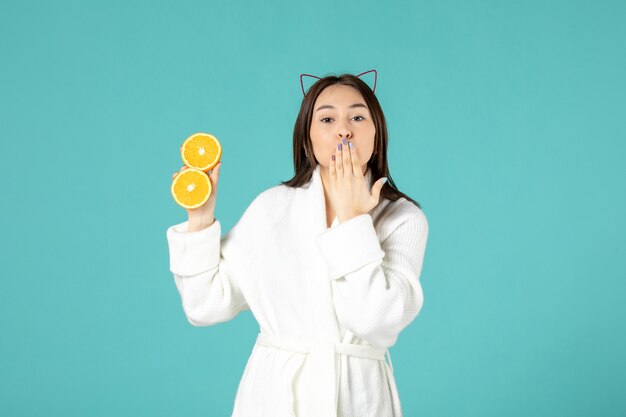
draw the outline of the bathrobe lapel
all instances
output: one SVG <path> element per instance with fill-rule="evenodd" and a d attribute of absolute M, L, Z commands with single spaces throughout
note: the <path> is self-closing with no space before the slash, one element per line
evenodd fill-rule
<path fill-rule="evenodd" d="M 313 260 L 312 264 L 315 270 L 312 276 L 316 283 L 314 287 L 317 291 L 314 298 L 320 302 L 315 304 L 320 308 L 315 314 L 318 332 L 317 336 L 328 341 L 340 341 L 340 331 L 332 299 L 332 287 L 326 264 L 314 240 L 321 234 L 326 233 L 331 230 L 327 228 L 324 190 L 320 172 L 320 165 L 318 164 L 315 169 L 310 182 L 302 187 L 303 194 L 299 209 L 303 213 L 307 213 L 300 218 L 304 224 L 307 247 Z M 371 171 L 368 166 L 365 176 L 368 190 L 371 190 L 370 182 L 371 176 Z M 336 217 L 331 225 L 331 229 L 342 226 Z"/>

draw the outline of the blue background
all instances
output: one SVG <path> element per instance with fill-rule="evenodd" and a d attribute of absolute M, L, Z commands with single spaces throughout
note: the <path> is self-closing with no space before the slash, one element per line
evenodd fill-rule
<path fill-rule="evenodd" d="M 230 416 L 235 393 L 258 328 L 249 311 L 214 327 L 193 327 L 187 322 L 171 275 L 165 230 L 187 217 L 170 195 L 171 174 L 182 167 L 178 147 L 189 134 L 202 130 L 215 134 L 224 145 L 223 167 L 216 213 L 228 231 L 258 193 L 292 176 L 291 135 L 302 96 L 299 73 L 322 75 L 379 70 L 377 95 L 388 119 L 390 172 L 400 190 L 422 203 L 431 230 L 421 279 L 426 300 L 420 315 L 401 335 L 391 352 L 405 416 L 626 416 L 625 263 L 625 180 L 626 4 L 622 1 L 480 1 L 156 2 L 120 1 L 0 2 L 0 157 L 3 170 L 0 302 L 0 416 Z"/>

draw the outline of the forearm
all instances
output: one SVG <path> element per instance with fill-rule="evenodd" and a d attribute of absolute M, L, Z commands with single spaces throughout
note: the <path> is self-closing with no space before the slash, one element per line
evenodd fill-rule
<path fill-rule="evenodd" d="M 241 246 L 231 240 L 233 234 L 221 238 L 221 225 L 215 218 L 212 226 L 189 234 L 180 224 L 170 227 L 167 231 L 170 259 L 170 270 L 174 275 L 176 285 L 180 294 L 184 311 L 191 324 L 198 326 L 210 325 L 228 320 L 247 307 L 243 293 L 236 281 L 237 277 L 243 277 L 247 272 L 243 263 L 239 261 L 236 250 Z M 229 265 L 228 259 L 233 259 L 232 265 Z M 228 251 L 229 246 L 234 249 Z"/>

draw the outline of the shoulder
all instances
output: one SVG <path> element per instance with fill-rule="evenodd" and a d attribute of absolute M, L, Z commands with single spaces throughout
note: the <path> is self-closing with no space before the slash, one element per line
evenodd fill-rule
<path fill-rule="evenodd" d="M 395 209 L 400 217 L 412 219 L 427 226 L 428 222 L 427 217 L 423 210 L 412 202 L 403 197 L 402 197 L 396 201 L 397 205 Z"/>
<path fill-rule="evenodd" d="M 278 216 L 282 214 L 289 200 L 292 193 L 292 189 L 282 184 L 279 184 L 266 189 L 258 194 L 249 205 L 244 214 L 245 217 L 249 217 L 254 219 L 254 221 L 266 221 L 273 217 Z"/>
<path fill-rule="evenodd" d="M 412 202 L 401 196 L 398 200 L 393 201 L 389 200 L 385 200 L 385 204 L 381 206 L 381 208 L 378 213 L 377 220 L 378 226 L 383 236 L 388 236 L 394 232 L 404 232 L 424 236 L 428 235 L 428 220 L 426 215 L 423 210 Z"/>
<path fill-rule="evenodd" d="M 255 207 L 257 209 L 268 208 L 268 206 L 272 206 L 273 211 L 277 208 L 274 205 L 283 201 L 288 200 L 291 193 L 291 189 L 285 185 L 279 184 L 267 189 L 259 193 L 255 198 L 250 205 Z"/>

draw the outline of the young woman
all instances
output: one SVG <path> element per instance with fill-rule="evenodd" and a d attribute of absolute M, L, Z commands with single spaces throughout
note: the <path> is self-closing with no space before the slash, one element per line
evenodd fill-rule
<path fill-rule="evenodd" d="M 305 94 L 294 128 L 293 149 L 295 176 L 290 180 L 265 190 L 254 199 L 235 226 L 222 238 L 220 221 L 214 215 L 221 164 L 210 173 L 214 193 L 202 207 L 188 211 L 188 221 L 168 227 L 170 265 L 187 319 L 194 326 L 207 326 L 230 320 L 243 310 L 251 310 L 261 328 L 237 390 L 232 417 L 400 417 L 402 412 L 388 348 L 394 345 L 401 331 L 415 319 L 424 304 L 420 278 L 428 233 L 428 222 L 419 204 L 396 189 L 390 175 L 387 160 L 387 132 L 384 115 L 373 90 L 357 76 L 346 74 L 320 78 Z"/>

